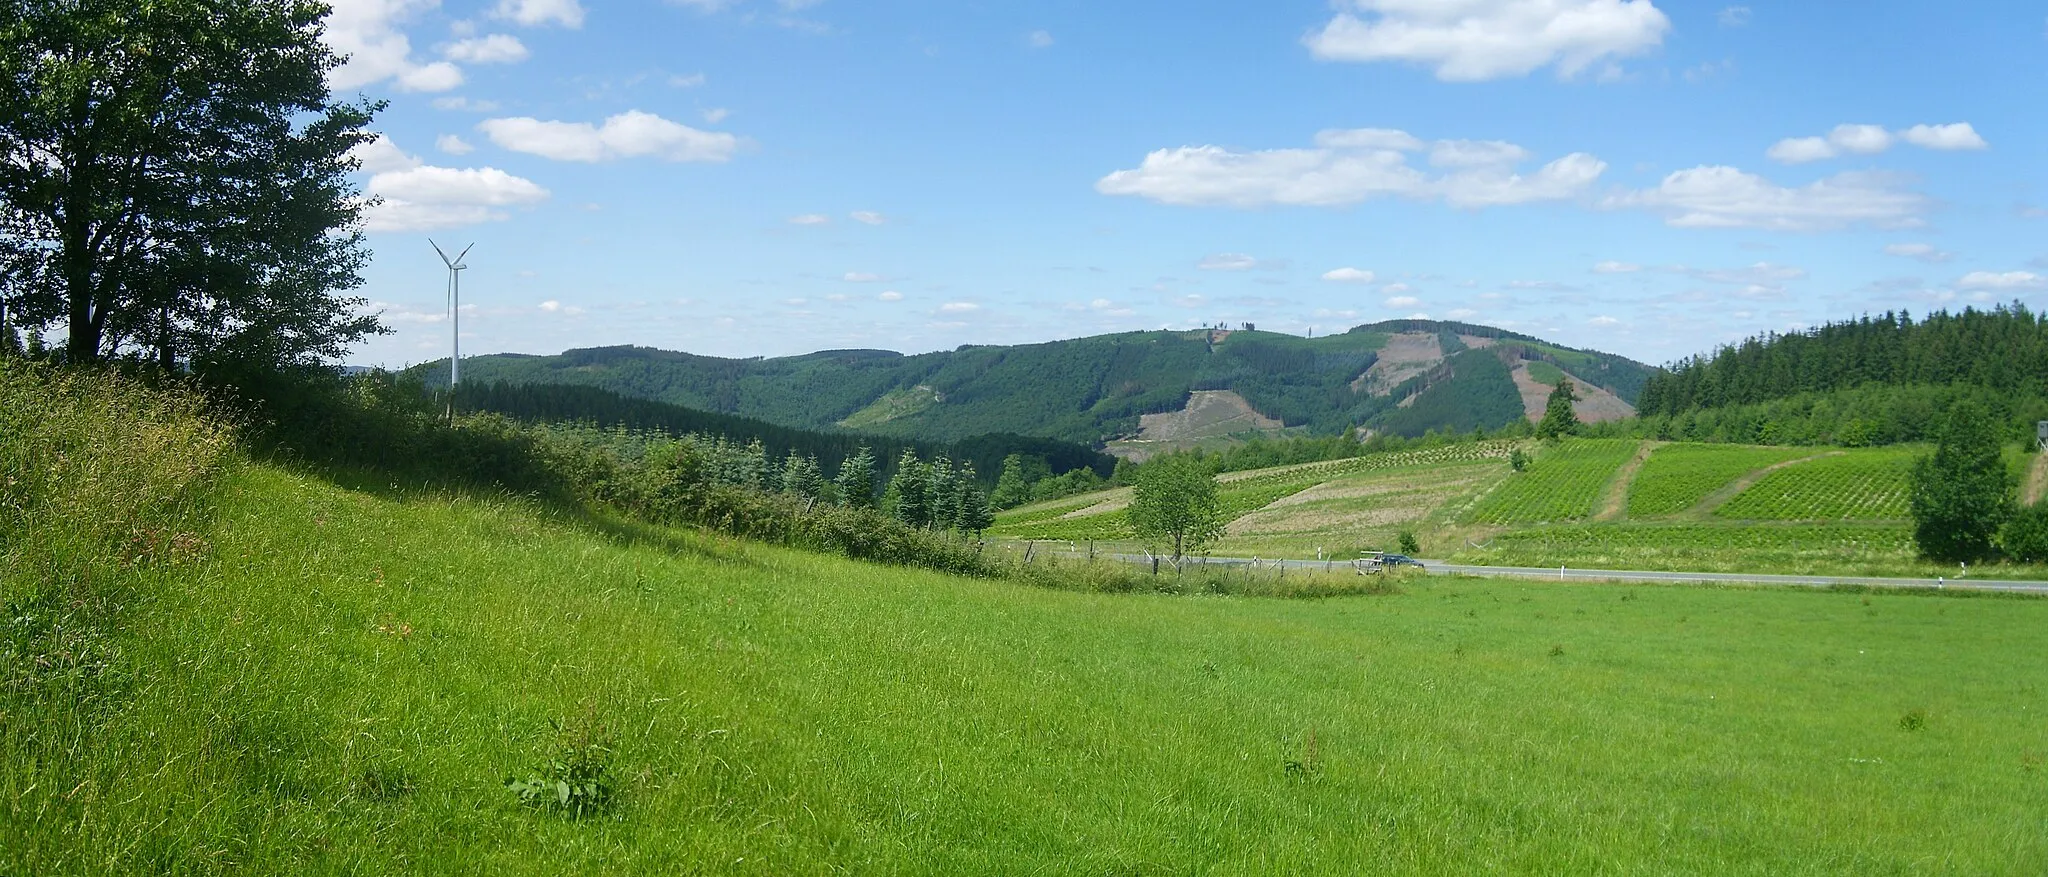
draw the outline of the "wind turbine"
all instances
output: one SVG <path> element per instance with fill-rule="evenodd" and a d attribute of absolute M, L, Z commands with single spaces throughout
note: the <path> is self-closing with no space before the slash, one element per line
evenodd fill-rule
<path fill-rule="evenodd" d="M 452 343 L 450 389 L 451 396 L 460 379 L 459 362 L 459 273 L 467 267 L 462 261 L 474 243 L 467 246 L 451 260 L 440 247 L 430 239 L 430 244 L 448 267 L 449 275 L 447 298 L 452 327 L 451 338 Z"/>

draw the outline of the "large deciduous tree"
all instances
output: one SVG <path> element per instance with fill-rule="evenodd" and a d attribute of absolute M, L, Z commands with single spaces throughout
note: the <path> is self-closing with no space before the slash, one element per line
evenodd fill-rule
<path fill-rule="evenodd" d="M 371 137 L 364 130 L 379 105 L 332 102 L 324 77 L 341 61 L 320 39 L 328 6 L 309 0 L 0 0 L 0 293 L 11 322 L 40 330 L 63 326 L 64 355 L 75 362 L 142 352 L 166 362 L 282 365 L 332 359 L 380 326 L 358 299 L 336 295 L 357 286 L 367 255 L 360 229 L 364 200 L 346 177 L 357 165 L 349 150 Z"/>
<path fill-rule="evenodd" d="M 2014 509 L 2014 480 L 2002 460 L 1997 423 L 1978 405 L 1965 401 L 1951 406 L 1933 454 L 1918 461 L 1912 470 L 1910 506 L 1916 541 L 1923 555 L 1938 561 L 1961 562 L 1978 560 L 1990 554 L 1992 541 Z"/>

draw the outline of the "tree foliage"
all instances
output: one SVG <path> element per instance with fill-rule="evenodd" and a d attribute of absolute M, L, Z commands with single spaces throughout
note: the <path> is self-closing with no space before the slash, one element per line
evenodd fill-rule
<path fill-rule="evenodd" d="M 337 357 L 380 326 L 358 300 L 333 294 L 358 286 L 367 255 L 360 231 L 363 202 L 346 177 L 356 166 L 349 150 L 370 138 L 364 129 L 379 105 L 331 102 L 325 75 L 341 61 L 320 39 L 327 6 L 305 0 L 70 0 L 0 4 L 0 262 L 9 321 L 31 329 L 64 327 L 64 355 L 75 362 L 144 351 L 163 362 L 229 366 L 303 364 Z"/>
<path fill-rule="evenodd" d="M 1226 521 L 1211 470 L 1202 460 L 1192 455 L 1168 455 L 1140 467 L 1128 513 L 1133 528 L 1140 537 L 1165 542 L 1176 565 L 1188 554 L 1199 552 L 1223 532 Z"/>
<path fill-rule="evenodd" d="M 2014 479 L 2003 464 L 1997 427 L 1980 407 L 1964 402 L 1951 409 L 1933 454 L 1917 462 L 1912 472 L 1910 505 L 1915 539 L 1922 553 L 1930 559 L 1951 562 L 1979 561 L 1990 553 L 1992 542 L 2013 510 Z"/>
<path fill-rule="evenodd" d="M 1566 378 L 1558 382 L 1549 395 L 1544 415 L 1536 430 L 1538 437 L 1552 439 L 1577 433 L 1579 423 L 1573 408 L 1573 403 L 1578 400 L 1573 383 Z"/>

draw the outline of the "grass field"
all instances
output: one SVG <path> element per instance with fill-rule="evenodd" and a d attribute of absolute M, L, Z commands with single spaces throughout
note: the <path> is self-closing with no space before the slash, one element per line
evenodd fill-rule
<path fill-rule="evenodd" d="M 2037 872 L 2048 865 L 2047 666 L 2025 659 L 2048 647 L 2048 602 L 1857 594 L 1411 580 L 1401 595 L 1308 602 L 1071 594 L 883 568 L 687 534 L 647 531 L 625 541 L 511 501 L 367 494 L 260 467 L 231 477 L 212 527 L 210 558 L 129 579 L 135 604 L 115 641 L 122 673 L 68 723 L 23 728 L 61 708 L 9 709 L 0 870 L 9 873 L 425 873 L 1158 872 L 1289 873 L 1557 871 L 1776 873 Z M 525 808 L 502 785 L 560 755 L 558 724 L 599 728 L 619 802 L 608 814 L 577 820 Z"/>
<path fill-rule="evenodd" d="M 1630 519 L 1667 516 L 1687 511 L 1744 476 L 1770 466 L 1825 453 L 1822 449 L 1761 447 L 1737 445 L 1674 444 L 1658 447 L 1643 465 L 1629 491 L 1627 512 Z"/>
<path fill-rule="evenodd" d="M 216 457 L 216 431 L 168 405 L 146 411 L 104 387 L 84 386 L 66 404 L 102 406 L 79 417 L 9 399 L 0 440 L 0 603 L 0 874 L 1355 873 L 2039 873 L 2048 868 L 2048 679 L 2048 601 L 1952 595 L 1550 584 L 1402 577 L 1396 593 L 1311 600 L 1070 592 L 882 566 L 615 520 L 511 496 L 401 490 L 380 478 L 329 479 Z M 524 800 L 507 780 L 530 781 L 556 801 L 554 778 L 579 811 Z M 44 515 L 52 503 L 88 503 L 101 513 L 72 521 Z"/>

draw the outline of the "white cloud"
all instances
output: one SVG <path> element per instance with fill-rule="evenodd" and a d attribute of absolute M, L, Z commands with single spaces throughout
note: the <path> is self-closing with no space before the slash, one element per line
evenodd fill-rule
<path fill-rule="evenodd" d="M 1326 281 L 1348 283 L 1370 283 L 1374 281 L 1376 275 L 1373 271 L 1358 269 L 1354 267 L 1342 267 L 1323 273 L 1320 278 Z"/>
<path fill-rule="evenodd" d="M 695 74 L 683 75 L 673 75 L 669 77 L 668 83 L 671 87 L 680 88 L 693 88 L 703 86 L 707 80 L 706 75 L 700 72 Z"/>
<path fill-rule="evenodd" d="M 975 302 L 945 302 L 937 309 L 940 314 L 959 314 L 972 313 L 980 310 L 980 306 Z"/>
<path fill-rule="evenodd" d="M 463 96 L 450 96 L 434 99 L 431 104 L 437 109 L 453 111 L 492 112 L 499 108 L 498 102 L 483 100 L 472 100 Z"/>
<path fill-rule="evenodd" d="M 465 81 L 461 69 L 445 60 L 409 68 L 397 74 L 395 81 L 401 90 L 411 92 L 437 92 L 450 90 L 459 86 Z"/>
<path fill-rule="evenodd" d="M 1096 183 L 1097 192 L 1110 195 L 1133 195 L 1173 205 L 1252 207 L 1275 205 L 1344 206 L 1375 198 L 1397 196 L 1420 200 L 1441 200 L 1452 206 L 1471 208 L 1573 198 L 1584 192 L 1606 169 L 1605 163 L 1583 152 L 1566 155 L 1525 176 L 1514 171 L 1514 157 L 1527 154 L 1511 144 L 1440 141 L 1436 148 L 1453 161 L 1475 161 L 1484 154 L 1493 160 L 1433 175 L 1408 164 L 1409 154 L 1425 145 L 1405 132 L 1383 129 L 1327 130 L 1316 135 L 1316 147 L 1243 151 L 1207 146 L 1155 150 L 1136 169 L 1113 171 Z"/>
<path fill-rule="evenodd" d="M 1610 260 L 1597 263 L 1592 268 L 1593 272 L 1603 274 L 1633 273 L 1641 270 L 1641 266 L 1637 264 Z"/>
<path fill-rule="evenodd" d="M 867 225 L 876 226 L 885 224 L 889 221 L 885 215 L 872 211 L 854 211 L 849 216 L 856 221 Z"/>
<path fill-rule="evenodd" d="M 1412 289 L 1408 284 L 1397 282 L 1388 284 L 1382 287 L 1381 291 L 1388 294 L 1395 294 L 1408 292 Z"/>
<path fill-rule="evenodd" d="M 1928 243 L 1897 243 L 1886 245 L 1883 250 L 1888 255 L 1913 258 L 1928 262 L 1947 262 L 1953 257 L 1952 253 L 1941 251 Z"/>
<path fill-rule="evenodd" d="M 527 48 L 515 37 L 505 34 L 492 34 L 487 36 L 464 39 L 447 45 L 442 48 L 443 57 L 453 61 L 478 64 L 517 63 L 525 60 L 530 56 Z"/>
<path fill-rule="evenodd" d="M 1979 150 L 1988 148 L 1988 144 L 1968 122 L 1937 125 L 1919 124 L 1898 133 L 1899 137 L 1909 143 L 1925 148 L 1939 150 Z"/>
<path fill-rule="evenodd" d="M 1781 140 L 1767 150 L 1767 156 L 1783 163 L 1794 164 L 1834 158 L 1845 153 L 1875 154 L 1888 150 L 1898 139 L 1923 148 L 1939 150 L 1971 150 L 1988 148 L 1988 144 L 1967 121 L 1943 125 L 1918 125 L 1895 132 L 1870 124 L 1840 124 L 1824 137 L 1800 137 Z"/>
<path fill-rule="evenodd" d="M 1206 256 L 1195 265 L 1199 270 L 1214 271 L 1246 271 L 1260 267 L 1260 261 L 1251 255 L 1240 253 L 1223 253 Z"/>
<path fill-rule="evenodd" d="M 1620 325 L 1622 321 L 1614 317 L 1606 315 L 1602 315 L 1591 318 L 1587 321 L 1589 325 L 1602 328 Z"/>
<path fill-rule="evenodd" d="M 1553 64 L 1561 76 L 1573 76 L 1599 61 L 1640 54 L 1660 46 L 1670 20 L 1648 0 L 1348 0 L 1338 0 L 1339 13 L 1321 29 L 1303 38 L 1313 56 L 1324 61 L 1406 61 L 1430 67 L 1441 81 L 1476 81 L 1523 75 Z"/>
<path fill-rule="evenodd" d="M 371 231 L 413 231 L 467 225 L 510 218 L 504 208 L 536 204 L 550 197 L 546 188 L 492 167 L 459 169 L 430 166 L 398 149 L 388 138 L 382 136 L 352 151 L 363 163 L 362 170 L 372 175 L 364 186 L 365 193 L 382 200 L 365 211 L 365 227 Z"/>
<path fill-rule="evenodd" d="M 1468 308 L 1459 308 L 1451 310 L 1446 314 L 1451 320 L 1469 320 L 1475 317 L 1479 316 L 1480 312 L 1474 309 Z"/>
<path fill-rule="evenodd" d="M 1412 296 L 1397 296 L 1386 299 L 1384 303 L 1386 307 L 1399 309 L 1416 307 L 1421 303 L 1420 299 Z"/>
<path fill-rule="evenodd" d="M 1750 8 L 1746 6 L 1729 6 L 1719 12 L 1717 18 L 1720 25 L 1724 27 L 1741 27 L 1747 25 L 1753 16 Z"/>
<path fill-rule="evenodd" d="M 387 136 L 380 133 L 375 135 L 372 139 L 358 144 L 350 150 L 349 155 L 358 161 L 360 171 L 373 174 L 407 170 L 419 167 L 424 163 L 417 157 L 406 153 Z"/>
<path fill-rule="evenodd" d="M 1052 36 L 1047 30 L 1034 30 L 1025 37 L 1027 45 L 1035 49 L 1043 49 L 1051 46 L 1055 43 Z"/>
<path fill-rule="evenodd" d="M 1924 196 L 1898 188 L 1896 176 L 1874 173 L 1844 173 L 1800 187 L 1782 187 L 1759 176 L 1726 166 L 1704 166 L 1671 173 L 1656 188 L 1611 195 L 1601 203 L 1608 208 L 1643 208 L 1664 214 L 1670 226 L 1703 228 L 1751 228 L 1786 231 L 1816 231 L 1861 224 L 1890 228 L 1919 225 L 1918 214 L 1927 206 Z"/>
<path fill-rule="evenodd" d="M 1999 273 L 1982 271 L 1975 271 L 1965 275 L 1956 282 L 1957 288 L 1965 290 L 2034 290 L 2048 288 L 2048 277 L 2025 271 L 2015 271 Z"/>
<path fill-rule="evenodd" d="M 815 226 L 828 224 L 832 221 L 828 215 L 812 213 L 792 217 L 787 221 L 791 224 L 803 226 Z"/>
<path fill-rule="evenodd" d="M 878 300 L 885 302 L 895 302 L 902 301 L 904 297 L 900 292 L 891 290 L 880 293 L 877 297 Z"/>
<path fill-rule="evenodd" d="M 1517 145 L 1500 141 L 1445 140 L 1437 142 L 1430 151 L 1429 162 L 1432 166 L 1457 168 L 1488 167 L 1519 164 L 1532 156 L 1526 149 Z"/>
<path fill-rule="evenodd" d="M 548 300 L 540 303 L 537 308 L 546 313 L 572 316 L 581 314 L 585 311 L 579 307 L 563 305 L 559 300 Z"/>
<path fill-rule="evenodd" d="M 865 272 L 848 272 L 841 277 L 844 282 L 855 283 L 870 283 L 882 281 L 884 278 L 877 274 Z M 884 293 L 885 297 L 890 293 Z"/>
<path fill-rule="evenodd" d="M 700 131 L 638 110 L 608 117 L 601 126 L 577 122 L 543 121 L 526 117 L 491 119 L 477 125 L 494 143 L 512 150 L 564 161 L 594 162 L 650 155 L 672 161 L 724 162 L 738 150 L 739 140 L 729 133 Z"/>
<path fill-rule="evenodd" d="M 730 110 L 726 108 L 712 108 L 701 111 L 700 115 L 707 124 L 718 124 L 730 116 Z"/>
<path fill-rule="evenodd" d="M 473 151 L 475 147 L 455 135 L 449 134 L 438 137 L 436 141 L 436 148 L 445 153 L 453 155 L 464 155 Z"/>
<path fill-rule="evenodd" d="M 500 0 L 492 13 L 493 17 L 511 20 L 526 26 L 535 26 L 553 23 L 574 30 L 582 26 L 586 13 L 577 0 Z"/>
<path fill-rule="evenodd" d="M 339 0 L 333 3 L 322 38 L 329 46 L 349 60 L 328 73 L 329 85 L 338 90 L 354 89 L 401 76 L 420 66 L 411 56 L 411 46 L 401 27 L 416 15 L 438 5 L 438 0 Z"/>

